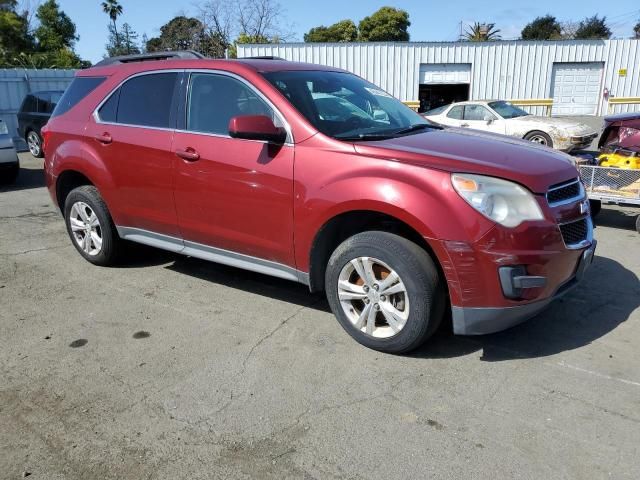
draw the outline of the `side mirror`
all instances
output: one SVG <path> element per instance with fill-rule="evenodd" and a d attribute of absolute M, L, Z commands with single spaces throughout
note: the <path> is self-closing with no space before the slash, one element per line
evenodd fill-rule
<path fill-rule="evenodd" d="M 494 119 L 489 117 L 485 117 L 486 123 L 487 125 L 491 125 L 494 121 Z"/>
<path fill-rule="evenodd" d="M 278 144 L 282 144 L 286 142 L 287 134 L 284 128 L 276 127 L 273 121 L 270 117 L 263 115 L 243 115 L 230 118 L 228 129 L 229 135 L 233 138 L 237 138 L 253 140 L 260 140 Z"/>

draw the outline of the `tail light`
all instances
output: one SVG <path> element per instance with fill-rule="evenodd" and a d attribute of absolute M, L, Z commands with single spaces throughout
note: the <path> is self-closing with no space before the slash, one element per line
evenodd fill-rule
<path fill-rule="evenodd" d="M 46 125 L 41 128 L 42 144 L 42 148 L 43 154 L 46 154 L 49 138 L 51 133 L 47 126 L 48 125 Z"/>

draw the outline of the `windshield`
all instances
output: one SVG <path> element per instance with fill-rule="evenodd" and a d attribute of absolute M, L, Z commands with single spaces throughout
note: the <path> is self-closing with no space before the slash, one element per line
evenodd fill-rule
<path fill-rule="evenodd" d="M 401 102 L 374 85 L 352 74 L 326 71 L 281 71 L 264 73 L 264 77 L 280 91 L 307 120 L 323 133 L 334 138 L 346 140 L 373 140 L 418 132 L 425 128 L 436 128 Z"/>
<path fill-rule="evenodd" d="M 504 101 L 498 101 L 494 102 L 490 102 L 487 104 L 503 118 L 508 119 L 531 115 L 524 110 L 517 107 L 508 102 Z"/>

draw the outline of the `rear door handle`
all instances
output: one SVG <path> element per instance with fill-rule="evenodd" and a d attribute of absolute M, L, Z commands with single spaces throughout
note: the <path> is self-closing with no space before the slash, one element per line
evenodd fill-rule
<path fill-rule="evenodd" d="M 180 149 L 176 150 L 175 154 L 179 157 L 183 159 L 191 162 L 199 160 L 200 156 L 198 152 L 194 149 L 190 147 L 188 147 L 184 149 Z"/>
<path fill-rule="evenodd" d="M 95 139 L 99 142 L 104 144 L 108 144 L 112 143 L 113 140 L 111 136 L 108 132 L 103 132 L 105 133 L 95 135 Z"/>

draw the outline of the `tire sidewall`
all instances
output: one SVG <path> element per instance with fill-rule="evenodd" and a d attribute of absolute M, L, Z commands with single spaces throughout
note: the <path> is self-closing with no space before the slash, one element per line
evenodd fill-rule
<path fill-rule="evenodd" d="M 546 146 L 550 148 L 553 148 L 553 142 L 550 136 L 546 133 L 542 131 L 532 131 L 527 134 L 524 138 L 526 140 L 531 142 L 531 138 L 537 136 L 541 136 L 545 138 L 547 142 L 547 144 L 542 146 Z"/>
<path fill-rule="evenodd" d="M 74 189 L 70 192 L 65 201 L 64 216 L 66 228 L 73 245 L 80 254 L 88 261 L 96 265 L 107 265 L 113 260 L 115 252 L 116 232 L 113 223 L 104 203 L 94 187 L 85 186 Z M 102 250 L 96 255 L 89 255 L 78 245 L 71 230 L 70 213 L 73 204 L 79 201 L 83 202 L 89 205 L 98 218 L 100 224 L 102 236 Z"/>
<path fill-rule="evenodd" d="M 404 238 L 384 232 L 367 232 L 352 237 L 338 247 L 329 261 L 326 272 L 325 285 L 327 297 L 334 314 L 344 329 L 358 342 L 370 348 L 390 353 L 403 353 L 419 346 L 438 327 L 442 309 L 434 308 L 437 303 L 443 303 L 436 297 L 442 293 L 438 286 L 437 270 L 426 253 L 424 259 L 413 259 L 414 253 L 406 247 Z M 410 313 L 407 322 L 402 330 L 391 338 L 379 339 L 369 336 L 355 328 L 342 309 L 337 290 L 338 277 L 343 267 L 353 259 L 358 257 L 374 257 L 386 263 L 399 275 L 406 287 L 409 299 Z M 371 242 L 372 237 L 377 239 L 385 236 L 382 242 Z M 425 259 L 432 265 L 424 265 Z"/>

